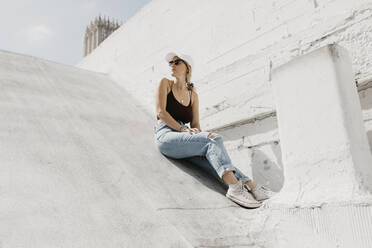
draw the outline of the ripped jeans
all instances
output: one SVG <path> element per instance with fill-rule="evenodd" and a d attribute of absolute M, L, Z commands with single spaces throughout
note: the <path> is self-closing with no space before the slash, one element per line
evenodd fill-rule
<path fill-rule="evenodd" d="M 251 180 L 250 178 L 246 176 L 237 168 L 232 165 L 231 160 L 224 146 L 221 135 L 214 138 L 207 137 L 211 133 L 204 131 L 197 133 L 180 132 L 171 128 L 161 121 L 154 126 L 155 143 L 161 153 L 168 157 L 176 159 L 184 159 L 190 161 L 190 162 L 199 166 L 213 174 L 219 181 L 226 184 L 222 179 L 222 176 L 229 171 L 233 171 L 237 179 L 242 181 L 244 183 Z M 187 128 L 189 127 L 181 121 L 178 121 L 179 124 Z M 207 159 L 202 161 L 201 156 Z"/>

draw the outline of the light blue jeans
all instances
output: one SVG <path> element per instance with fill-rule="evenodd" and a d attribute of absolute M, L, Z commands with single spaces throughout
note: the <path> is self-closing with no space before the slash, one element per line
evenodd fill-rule
<path fill-rule="evenodd" d="M 226 184 L 222 179 L 222 176 L 229 171 L 233 171 L 237 179 L 241 180 L 244 183 L 251 180 L 250 178 L 246 176 L 237 168 L 232 165 L 231 160 L 224 146 L 221 135 L 212 139 L 207 136 L 211 133 L 204 131 L 197 133 L 180 132 L 171 128 L 161 121 L 154 126 L 155 143 L 161 153 L 168 157 L 176 159 L 184 159 L 189 161 L 194 164 L 195 164 L 212 173 L 220 181 Z M 177 122 L 183 126 L 188 127 L 181 121 Z M 205 160 L 201 160 L 201 156 L 206 158 Z"/>

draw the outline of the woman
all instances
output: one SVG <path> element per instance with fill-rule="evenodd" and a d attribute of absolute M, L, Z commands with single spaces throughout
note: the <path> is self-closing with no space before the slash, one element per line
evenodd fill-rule
<path fill-rule="evenodd" d="M 186 158 L 193 158 L 191 161 L 207 168 L 224 183 L 228 185 L 228 190 L 225 196 L 242 206 L 249 208 L 258 208 L 262 203 L 262 201 L 269 198 L 269 192 L 262 186 L 258 186 L 238 169 L 233 166 L 225 148 L 221 136 L 215 133 L 201 131 L 199 120 L 199 104 L 198 95 L 190 82 L 193 63 L 190 56 L 172 53 L 168 53 L 165 58 L 171 68 L 172 75 L 176 80 L 171 80 L 163 78 L 158 85 L 156 99 L 156 108 L 158 121 L 154 129 L 155 137 L 155 142 L 160 152 L 168 157 L 177 159 Z M 190 126 L 185 125 L 190 122 Z M 205 157 L 207 161 L 203 160 Z"/>

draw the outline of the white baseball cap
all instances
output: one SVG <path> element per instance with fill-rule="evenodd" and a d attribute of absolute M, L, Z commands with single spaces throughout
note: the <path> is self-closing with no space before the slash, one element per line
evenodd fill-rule
<path fill-rule="evenodd" d="M 177 54 L 173 52 L 169 52 L 165 57 L 165 59 L 168 63 L 169 62 L 174 58 L 172 57 L 176 56 L 187 62 L 191 67 L 192 69 L 193 67 L 193 58 L 192 60 L 191 56 L 184 54 Z"/>

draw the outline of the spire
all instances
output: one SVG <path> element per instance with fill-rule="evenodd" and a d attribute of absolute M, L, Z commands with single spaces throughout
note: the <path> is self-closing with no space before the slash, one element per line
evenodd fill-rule
<path fill-rule="evenodd" d="M 85 30 L 84 43 L 84 49 L 85 53 L 84 56 L 88 55 L 90 53 L 105 39 L 113 32 L 117 29 L 122 25 L 123 21 L 119 20 L 116 18 L 111 18 L 108 16 L 101 13 L 99 13 L 96 17 L 92 18 Z M 92 36 L 94 31 L 95 35 L 98 30 L 98 40 L 95 39 L 96 36 Z"/>

